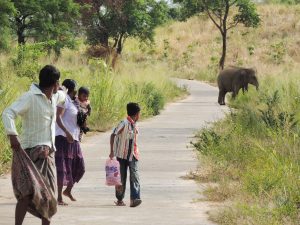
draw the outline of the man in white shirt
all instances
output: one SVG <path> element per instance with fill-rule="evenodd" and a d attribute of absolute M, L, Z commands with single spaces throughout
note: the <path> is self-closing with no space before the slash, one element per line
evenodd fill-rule
<path fill-rule="evenodd" d="M 13 187 L 15 195 L 18 201 L 16 206 L 15 219 L 15 225 L 21 225 L 25 217 L 27 211 L 42 219 L 42 225 L 48 225 L 52 216 L 56 213 L 56 208 L 57 204 L 55 196 L 56 183 L 54 158 L 55 144 L 55 132 L 56 110 L 57 105 L 65 101 L 65 93 L 62 91 L 58 91 L 59 87 L 60 72 L 53 66 L 47 65 L 40 71 L 39 78 L 39 84 L 32 84 L 29 91 L 24 94 L 10 106 L 4 110 L 2 116 L 5 129 L 10 141 L 11 147 L 13 151 L 12 178 Z M 20 115 L 22 119 L 22 134 L 19 142 L 18 133 L 15 124 L 15 119 Z"/>

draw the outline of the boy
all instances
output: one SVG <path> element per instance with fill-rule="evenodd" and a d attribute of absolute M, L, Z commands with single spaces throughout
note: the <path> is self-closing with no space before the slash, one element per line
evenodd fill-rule
<path fill-rule="evenodd" d="M 77 99 L 79 107 L 79 112 L 77 117 L 78 125 L 80 128 L 80 141 L 81 141 L 83 133 L 86 134 L 86 133 L 91 130 L 87 127 L 87 117 L 90 116 L 91 112 L 91 108 L 89 99 L 89 89 L 85 87 L 80 87 L 78 91 L 78 97 Z"/>
<path fill-rule="evenodd" d="M 128 166 L 130 173 L 130 207 L 135 207 L 141 204 L 142 202 L 140 198 L 140 188 L 138 172 L 138 167 L 139 153 L 137 145 L 137 139 L 138 131 L 136 125 L 140 115 L 140 106 L 136 103 L 127 103 L 127 111 L 128 117 L 119 123 L 117 127 L 113 131 L 111 135 L 110 141 L 111 151 L 109 157 L 112 159 L 115 155 L 120 164 L 121 181 L 122 185 L 120 186 L 116 186 L 116 194 L 117 202 L 114 203 L 118 206 L 125 206 L 125 203 L 123 201 L 125 194 L 126 186 L 127 172 Z"/>

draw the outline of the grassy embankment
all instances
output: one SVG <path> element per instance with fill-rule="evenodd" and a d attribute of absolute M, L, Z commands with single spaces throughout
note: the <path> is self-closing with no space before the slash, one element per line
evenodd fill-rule
<path fill-rule="evenodd" d="M 209 185 L 205 192 L 208 200 L 221 202 L 222 207 L 216 212 L 211 213 L 211 219 L 221 224 L 233 225 L 252 224 L 299 224 L 300 190 L 300 63 L 300 6 L 262 5 L 258 7 L 262 22 L 261 26 L 257 29 L 247 29 L 240 27 L 230 32 L 228 47 L 227 64 L 257 68 L 260 84 L 260 89 L 258 93 L 252 87 L 247 95 L 240 94 L 235 102 L 230 101 L 230 105 L 235 108 L 226 118 L 210 127 L 199 132 L 197 141 L 194 145 L 198 152 L 201 163 L 196 179 Z M 169 24 L 158 30 L 157 41 L 157 47 L 148 53 L 154 58 L 167 61 L 170 69 L 176 71 L 176 75 L 188 78 L 203 80 L 215 83 L 217 73 L 216 69 L 221 45 L 220 35 L 212 23 L 205 17 L 194 17 L 186 22 Z"/>
<path fill-rule="evenodd" d="M 115 125 L 120 119 L 126 115 L 126 104 L 130 101 L 138 101 L 142 108 L 142 118 L 157 115 L 166 103 L 175 99 L 183 95 L 185 91 L 179 88 L 169 79 L 168 75 L 169 71 L 161 64 L 156 64 L 145 62 L 138 62 L 129 55 L 130 51 L 125 50 L 123 58 L 119 59 L 116 70 L 112 71 L 103 61 L 94 59 L 88 60 L 84 53 L 86 47 L 82 45 L 78 50 L 64 50 L 58 61 L 53 64 L 60 69 L 62 76 L 61 81 L 66 78 L 70 78 L 74 79 L 81 85 L 89 87 L 91 91 L 90 97 L 93 110 L 91 118 L 89 118 L 89 126 L 94 130 L 99 131 L 103 131 Z M 36 81 L 38 72 L 43 65 L 53 62 L 53 57 L 49 57 L 44 54 L 43 48 L 39 45 L 28 45 L 21 58 L 18 57 L 17 50 L 13 48 L 10 53 L 0 55 L 0 80 L 1 97 L 0 112 L 14 100 L 23 92 L 28 90 L 32 80 Z M 0 123 L 0 156 L 0 174 L 7 170 L 11 157 L 11 153 L 6 136 L 3 130 L 3 124 Z M 127 46 L 130 48 L 130 41 Z M 20 127 L 19 121 L 17 126 Z M 137 42 L 131 41 L 133 43 Z"/>

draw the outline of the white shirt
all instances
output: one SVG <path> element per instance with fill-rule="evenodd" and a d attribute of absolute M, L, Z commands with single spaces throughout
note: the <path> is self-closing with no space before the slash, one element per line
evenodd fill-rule
<path fill-rule="evenodd" d="M 52 96 L 51 100 L 49 100 L 36 84 L 32 84 L 29 91 L 25 93 L 10 106 L 6 108 L 3 112 L 2 117 L 5 129 L 7 135 L 18 135 L 18 133 L 15 124 L 15 120 L 18 115 L 21 116 L 22 120 L 21 147 L 24 149 L 28 148 L 32 148 L 38 145 L 47 145 L 55 150 L 55 132 L 56 112 L 56 108 L 58 104 L 65 101 L 65 94 L 63 91 L 59 91 Z"/>
<path fill-rule="evenodd" d="M 74 140 L 79 141 L 80 129 L 78 125 L 77 124 L 77 119 L 78 109 L 76 105 L 74 104 L 74 100 L 71 99 L 69 95 L 67 95 L 66 100 L 64 104 L 59 105 L 57 106 L 65 109 L 64 113 L 62 116 L 62 120 L 65 127 L 71 134 L 72 135 Z M 66 137 L 66 135 L 64 131 L 56 124 L 56 136 L 62 135 L 62 136 Z"/>

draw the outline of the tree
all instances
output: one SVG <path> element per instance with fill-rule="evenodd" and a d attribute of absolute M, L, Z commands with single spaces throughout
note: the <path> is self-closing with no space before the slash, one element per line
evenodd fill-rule
<path fill-rule="evenodd" d="M 232 29 L 238 25 L 238 24 L 242 24 L 246 27 L 256 27 L 260 24 L 260 19 L 256 9 L 255 5 L 252 1 L 248 0 L 217 0 L 213 1 L 207 0 L 177 0 L 183 7 L 187 5 L 197 10 L 186 10 L 187 14 L 186 13 L 187 17 L 197 13 L 203 12 L 207 14 L 210 19 L 218 29 L 222 36 L 222 52 L 221 57 L 219 61 L 219 68 L 223 70 L 224 66 L 226 57 L 227 46 L 227 42 L 228 30 Z M 235 12 L 231 9 L 236 8 Z M 233 11 L 233 13 L 229 12 Z"/>
<path fill-rule="evenodd" d="M 36 0 L 12 0 L 17 11 L 14 18 L 13 23 L 13 27 L 17 35 L 19 44 L 25 44 L 27 36 L 28 37 L 30 37 L 33 30 L 35 21 L 35 17 L 37 17 L 37 14 L 41 12 L 43 10 L 42 9 L 41 5 L 42 1 Z"/>
<path fill-rule="evenodd" d="M 80 17 L 80 5 L 76 3 L 72 0 L 46 0 L 48 1 L 43 1 L 42 5 L 43 11 L 40 12 L 38 16 L 40 18 L 44 18 L 40 22 L 36 21 L 36 26 L 33 33 L 33 37 L 38 41 L 47 42 L 52 41 L 52 44 L 49 45 L 50 49 L 53 49 L 57 57 L 61 55 L 61 49 L 65 47 L 73 49 L 76 45 L 75 38 L 78 32 L 78 20 Z"/>
<path fill-rule="evenodd" d="M 74 48 L 75 28 L 76 23 L 79 16 L 79 5 L 73 2 L 73 0 L 49 0 L 45 1 L 41 0 L 12 0 L 17 11 L 13 21 L 13 27 L 17 35 L 19 44 L 24 45 L 28 39 L 32 39 L 35 41 L 50 41 L 52 44 L 50 46 L 55 52 L 57 56 L 59 56 L 61 48 L 66 47 Z"/>
<path fill-rule="evenodd" d="M 7 49 L 8 47 L 8 42 L 10 34 L 10 23 L 9 18 L 15 13 L 15 9 L 13 4 L 11 1 L 5 0 L 0 0 L 0 50 L 3 49 Z"/>
<path fill-rule="evenodd" d="M 107 47 L 116 48 L 117 53 L 121 54 L 126 37 L 136 37 L 143 41 L 153 41 L 154 28 L 164 22 L 167 18 L 168 12 L 167 14 L 168 7 L 167 3 L 163 1 L 147 0 L 76 0 L 83 6 L 82 15 L 82 23 L 86 29 L 87 37 L 87 42 L 92 45 L 100 45 Z"/>

